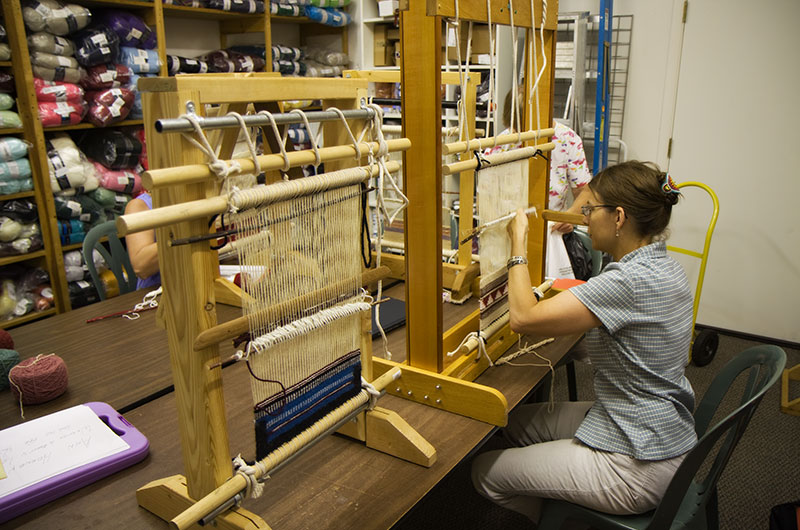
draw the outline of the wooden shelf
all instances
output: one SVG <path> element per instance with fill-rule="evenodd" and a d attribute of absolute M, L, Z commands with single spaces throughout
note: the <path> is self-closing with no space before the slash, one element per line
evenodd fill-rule
<path fill-rule="evenodd" d="M 32 189 L 28 191 L 20 192 L 12 194 L 0 195 L 0 201 L 5 201 L 18 199 L 25 198 L 30 198 L 35 197 L 35 193 Z"/>
<path fill-rule="evenodd" d="M 0 258 L 0 267 L 16 263 L 22 262 L 39 258 L 45 257 L 45 252 L 44 249 L 20 255 L 14 256 L 8 256 Z"/>
<path fill-rule="evenodd" d="M 4 135 L 23 134 L 24 130 L 20 128 L 0 128 L 0 135 Z"/>
<path fill-rule="evenodd" d="M 145 9 L 152 10 L 155 2 L 138 0 L 78 0 L 74 3 L 90 8 L 94 7 L 109 8 L 140 9 Z"/>
<path fill-rule="evenodd" d="M 6 321 L 0 322 L 0 329 L 6 329 L 20 325 L 56 314 L 56 308 L 51 308 L 46 310 L 37 312 L 32 312 L 20 317 Z"/>
<path fill-rule="evenodd" d="M 43 130 L 45 133 L 52 132 L 76 130 L 97 129 L 102 130 L 106 130 L 119 127 L 132 126 L 143 126 L 143 120 L 139 119 L 140 120 L 126 120 L 103 127 L 99 127 L 89 122 L 83 122 L 76 124 L 51 127 L 44 127 Z"/>
<path fill-rule="evenodd" d="M 194 18 L 214 20 L 223 20 L 234 19 L 253 18 L 263 20 L 265 13 L 241 13 L 214 9 L 189 7 L 164 4 L 163 9 L 165 15 L 179 15 L 186 18 Z"/>
<path fill-rule="evenodd" d="M 12 67 L 13 65 L 11 61 L 0 61 L 0 67 Z"/>

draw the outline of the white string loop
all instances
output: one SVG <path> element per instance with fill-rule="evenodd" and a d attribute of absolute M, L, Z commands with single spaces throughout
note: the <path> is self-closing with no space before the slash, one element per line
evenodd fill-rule
<path fill-rule="evenodd" d="M 300 109 L 292 109 L 289 114 L 298 114 L 301 118 L 308 134 L 311 145 L 315 155 L 315 160 L 314 167 L 317 168 L 321 163 L 321 156 L 319 152 L 318 143 L 314 138 L 309 121 L 304 111 Z M 288 128 L 287 128 L 284 136 L 288 133 Z"/>
<path fill-rule="evenodd" d="M 269 111 L 263 110 L 258 112 L 258 114 L 266 116 L 270 122 L 276 141 L 277 142 L 282 156 L 284 160 L 284 166 L 282 170 L 284 174 L 284 179 L 288 179 L 288 175 L 285 174 L 290 170 L 290 164 L 287 153 L 285 148 L 286 136 L 281 137 L 281 134 L 273 115 Z"/>
<path fill-rule="evenodd" d="M 135 305 L 132 312 L 123 314 L 122 317 L 131 320 L 135 320 L 141 317 L 138 311 L 142 311 L 144 310 L 158 307 L 158 302 L 157 297 L 162 294 L 162 288 L 160 285 L 158 288 L 145 294 L 141 303 Z"/>
<path fill-rule="evenodd" d="M 233 460 L 233 468 L 235 473 L 243 476 L 246 481 L 245 497 L 259 498 L 262 495 L 264 487 L 263 480 L 270 477 L 266 476 L 266 470 L 263 464 L 258 460 L 253 466 L 249 465 L 239 454 Z M 260 471 L 262 480 L 256 479 L 256 473 Z"/>
<path fill-rule="evenodd" d="M 368 392 L 369 396 L 369 402 L 368 409 L 373 410 L 377 403 L 378 398 L 380 398 L 382 394 L 370 383 L 362 376 L 361 379 L 361 385 L 362 389 Z"/>

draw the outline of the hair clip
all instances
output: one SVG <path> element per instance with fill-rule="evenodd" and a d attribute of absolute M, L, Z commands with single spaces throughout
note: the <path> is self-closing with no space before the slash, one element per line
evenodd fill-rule
<path fill-rule="evenodd" d="M 666 173 L 664 181 L 662 184 L 662 190 L 667 194 L 671 193 L 680 194 L 680 190 L 679 189 L 669 174 L 670 173 Z"/>

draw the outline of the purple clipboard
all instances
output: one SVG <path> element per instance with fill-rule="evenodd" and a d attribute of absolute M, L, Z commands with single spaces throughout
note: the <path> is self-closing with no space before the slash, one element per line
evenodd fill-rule
<path fill-rule="evenodd" d="M 0 524 L 123 469 L 140 461 L 148 455 L 149 443 L 146 437 L 142 434 L 111 406 L 102 402 L 90 402 L 83 404 L 92 410 L 109 428 L 129 445 L 128 449 L 54 476 L 0 498 Z"/>

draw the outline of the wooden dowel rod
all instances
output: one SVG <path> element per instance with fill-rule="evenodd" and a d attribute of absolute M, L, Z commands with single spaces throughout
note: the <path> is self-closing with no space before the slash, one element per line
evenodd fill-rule
<path fill-rule="evenodd" d="M 215 344 L 235 338 L 249 330 L 249 324 L 246 315 L 210 328 L 200 333 L 195 339 L 193 347 L 195 351 L 200 351 Z M 329 298 L 345 287 L 345 282 L 340 282 L 301 296 L 295 299 L 283 302 L 258 312 L 257 319 L 276 320 L 281 317 L 292 307 L 307 305 L 308 301 L 324 298 Z M 367 285 L 389 277 L 391 271 L 386 265 L 377 268 L 364 271 L 361 277 L 361 285 Z"/>
<path fill-rule="evenodd" d="M 490 161 L 494 164 L 506 163 L 534 156 L 536 151 L 547 152 L 552 151 L 555 147 L 555 143 L 551 143 L 539 144 L 535 146 L 515 149 L 501 153 L 484 157 L 485 159 Z M 442 170 L 443 175 L 457 174 L 466 171 L 472 170 L 478 167 L 479 161 L 476 157 L 468 160 L 443 165 Z M 494 161 L 492 157 L 497 157 Z"/>
<path fill-rule="evenodd" d="M 442 155 L 459 153 L 476 150 L 481 150 L 498 145 L 504 145 L 523 142 L 553 136 L 554 132 L 552 127 L 547 129 L 526 131 L 518 134 L 514 133 L 500 135 L 496 137 L 491 137 L 480 139 L 474 139 L 467 142 L 460 141 L 446 144 L 442 146 Z"/>
<path fill-rule="evenodd" d="M 330 412 L 313 425 L 304 430 L 291 440 L 283 444 L 260 461 L 255 467 L 254 477 L 258 480 L 275 468 L 275 467 L 295 454 L 314 439 L 326 431 L 328 426 L 333 425 L 369 402 L 370 395 L 365 389 L 358 394 Z M 248 480 L 238 473 L 171 520 L 171 527 L 183 530 L 188 528 L 238 494 L 246 490 Z M 383 392 L 387 385 L 399 377 L 401 373 L 400 367 L 386 372 L 374 380 L 371 384 L 378 392 Z"/>
<path fill-rule="evenodd" d="M 143 187 L 151 191 L 155 188 L 193 183 L 218 177 L 206 164 L 192 164 L 183 166 L 149 170 L 142 174 Z M 352 158 L 356 156 L 356 149 L 351 145 L 338 145 L 340 146 L 323 147 L 319 149 L 320 158 L 322 162 Z M 287 151 L 290 168 L 313 164 L 317 161 L 313 150 Z M 282 154 L 266 154 L 257 157 L 262 171 L 270 171 L 285 168 L 285 160 Z M 387 140 L 388 152 L 404 151 L 410 148 L 411 144 L 409 139 L 404 138 Z M 235 159 L 239 164 L 243 173 L 251 173 L 255 170 L 255 166 L 251 158 Z M 370 152 L 378 152 L 378 142 L 359 143 L 361 154 L 365 156 Z M 225 161 L 227 165 L 231 166 L 231 161 Z"/>
<path fill-rule="evenodd" d="M 120 216 L 116 221 L 117 231 L 120 236 L 152 229 L 180 222 L 205 218 L 225 212 L 228 207 L 227 195 L 215 197 L 171 205 Z M 386 168 L 391 172 L 399 170 L 400 163 L 391 161 L 386 164 Z M 369 167 L 372 176 L 377 175 L 379 171 L 378 165 L 373 165 Z M 304 179 L 299 179 L 291 182 L 298 182 Z"/>
<path fill-rule="evenodd" d="M 542 218 L 547 221 L 562 222 L 577 225 L 585 225 L 584 216 L 581 214 L 557 211 L 547 209 L 542 211 Z"/>

